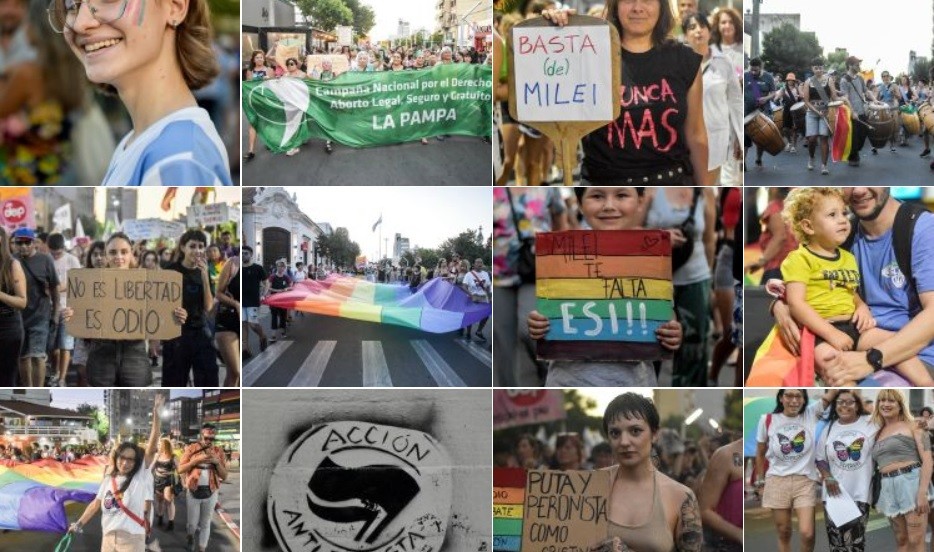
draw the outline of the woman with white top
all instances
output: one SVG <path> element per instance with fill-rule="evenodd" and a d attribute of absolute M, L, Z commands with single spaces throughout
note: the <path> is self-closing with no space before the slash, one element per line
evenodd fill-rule
<path fill-rule="evenodd" d="M 100 511 L 102 519 L 101 551 L 118 550 L 132 552 L 144 552 L 146 536 L 150 532 L 149 520 L 153 499 L 154 481 L 150 470 L 156 455 L 161 426 L 161 410 L 164 403 L 163 395 L 155 394 L 152 415 L 152 427 L 145 451 L 132 442 L 123 442 L 114 449 L 110 465 L 97 494 L 77 521 L 70 526 L 69 533 L 81 533 L 84 526 Z"/>
<path fill-rule="evenodd" d="M 757 489 L 762 489 L 762 507 L 771 509 L 778 536 L 778 552 L 791 552 L 792 512 L 797 516 L 802 552 L 813 552 L 815 539 L 815 509 L 819 476 L 815 464 L 816 425 L 819 417 L 831 400 L 830 394 L 825 394 L 820 401 L 809 405 L 807 391 L 803 389 L 780 389 L 776 396 L 776 408 L 772 413 L 762 416 L 758 424 L 755 466 L 758 475 L 755 485 Z M 768 460 L 768 471 L 764 469 Z"/>
<path fill-rule="evenodd" d="M 870 502 L 870 490 L 873 468 L 870 454 L 879 428 L 872 422 L 871 417 L 864 407 L 862 399 L 853 389 L 830 390 L 832 398 L 827 415 L 829 423 L 820 436 L 816 454 L 818 470 L 823 481 L 822 498 L 825 504 L 829 497 L 839 495 L 844 492 L 855 502 L 861 513 L 860 517 L 840 527 L 836 526 L 829 516 L 825 520 L 830 552 L 862 552 L 865 548 L 866 526 L 868 522 Z"/>

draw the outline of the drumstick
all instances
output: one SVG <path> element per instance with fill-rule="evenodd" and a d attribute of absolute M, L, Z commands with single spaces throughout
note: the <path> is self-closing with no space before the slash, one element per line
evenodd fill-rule
<path fill-rule="evenodd" d="M 825 115 L 811 105 L 808 101 L 806 104 L 806 107 L 811 110 L 819 117 L 824 121 L 828 128 L 828 130 L 831 136 L 833 135 L 834 131 Z"/>

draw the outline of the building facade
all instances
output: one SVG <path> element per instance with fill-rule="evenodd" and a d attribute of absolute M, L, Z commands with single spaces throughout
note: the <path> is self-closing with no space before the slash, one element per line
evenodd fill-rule
<path fill-rule="evenodd" d="M 0 400 L 0 443 L 21 447 L 26 444 L 37 444 L 41 446 L 68 445 L 79 445 L 98 442 L 97 432 L 90 428 L 91 418 L 72 411 L 20 400 Z"/>
<path fill-rule="evenodd" d="M 214 423 L 217 427 L 217 441 L 219 445 L 230 451 L 240 451 L 240 394 L 239 390 L 203 390 L 202 405 L 203 423 Z"/>
<path fill-rule="evenodd" d="M 443 42 L 448 45 L 453 45 L 459 48 L 464 48 L 473 46 L 479 50 L 486 50 L 485 44 L 492 38 L 492 3 L 485 0 L 438 0 L 436 4 L 436 17 L 437 27 L 443 31 Z"/>
<path fill-rule="evenodd" d="M 179 397 L 169 401 L 166 406 L 168 413 L 168 419 L 164 426 L 164 431 L 168 432 L 174 439 L 186 442 L 197 439 L 200 429 L 200 421 L 202 417 L 202 408 L 201 399 L 190 397 Z"/>
<path fill-rule="evenodd" d="M 294 198 L 281 187 L 268 187 L 264 188 L 244 188 L 243 217 L 244 243 L 254 246 L 254 261 L 266 268 L 274 267 L 275 261 L 282 258 L 287 259 L 291 267 L 297 262 L 315 266 L 323 262 L 315 247 L 318 238 L 325 232 L 304 213 L 300 211 Z"/>
<path fill-rule="evenodd" d="M 148 438 L 151 428 L 151 418 L 154 398 L 157 393 L 163 395 L 168 404 L 169 390 L 111 389 L 104 389 L 105 410 L 110 421 L 109 435 L 111 439 L 133 440 L 137 442 Z"/>

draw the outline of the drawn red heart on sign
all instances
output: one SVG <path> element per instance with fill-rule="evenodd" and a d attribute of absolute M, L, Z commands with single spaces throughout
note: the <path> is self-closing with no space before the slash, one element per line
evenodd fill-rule
<path fill-rule="evenodd" d="M 661 237 L 651 235 L 647 235 L 644 239 L 643 246 L 643 250 L 648 250 L 655 246 L 661 241 Z"/>

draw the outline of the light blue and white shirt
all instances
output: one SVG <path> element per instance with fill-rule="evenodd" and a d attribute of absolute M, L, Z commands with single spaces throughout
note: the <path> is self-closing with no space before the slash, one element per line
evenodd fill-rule
<path fill-rule="evenodd" d="M 123 138 L 117 146 L 102 185 L 107 186 L 232 186 L 226 149 L 207 112 L 202 108 L 190 107 L 178 110 L 164 117 L 148 128 L 127 145 L 133 131 Z"/>

